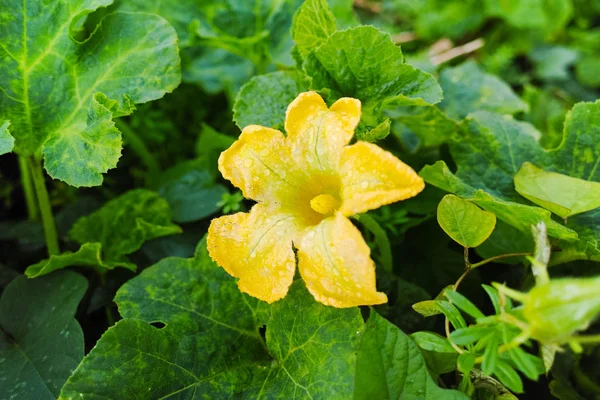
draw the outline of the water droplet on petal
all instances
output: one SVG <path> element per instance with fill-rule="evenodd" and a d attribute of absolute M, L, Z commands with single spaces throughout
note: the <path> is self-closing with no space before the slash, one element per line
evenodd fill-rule
<path fill-rule="evenodd" d="M 243 164 L 244 164 L 245 167 L 251 167 L 253 164 L 253 160 L 249 158 L 247 159 L 245 159 Z"/>

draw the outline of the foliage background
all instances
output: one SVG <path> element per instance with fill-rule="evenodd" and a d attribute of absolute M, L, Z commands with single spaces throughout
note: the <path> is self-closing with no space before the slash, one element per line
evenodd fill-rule
<path fill-rule="evenodd" d="M 463 248 L 448 237 L 436 219 L 437 206 L 448 191 L 497 215 L 497 225 L 488 240 L 471 252 L 471 263 L 501 254 L 533 251 L 530 224 L 545 219 L 552 246 L 562 251 L 553 254 L 552 277 L 598 275 L 600 215 L 597 209 L 569 218 L 567 225 L 554 216 L 505 204 L 510 201 L 533 205 L 514 190 L 513 179 L 523 162 L 593 182 L 600 182 L 600 104 L 594 101 L 600 97 L 600 2 L 593 0 L 456 1 L 452 0 L 310 1 L 296 14 L 303 0 L 263 1 L 121 0 L 91 12 L 77 34 L 87 37 L 104 17 L 116 11 L 157 14 L 173 26 L 178 38 L 182 83 L 163 98 L 137 105 L 115 121 L 125 145 L 117 167 L 105 173 L 101 186 L 79 188 L 45 177 L 62 251 L 75 252 L 48 259 L 42 223 L 28 218 L 17 154 L 0 156 L 0 398 L 63 398 L 157 398 L 170 395 L 179 398 L 210 397 L 351 398 L 465 398 L 456 389 L 461 381 L 452 347 L 429 351 L 413 333 L 427 330 L 445 336 L 443 317 L 422 318 L 411 306 L 434 298 L 464 272 Z M 300 91 L 318 89 L 330 102 L 343 95 L 357 97 L 364 103 L 357 139 L 375 141 L 413 167 L 422 174 L 429 186 L 419 197 L 371 212 L 357 222 L 373 251 L 378 270 L 378 287 L 389 295 L 390 303 L 369 309 L 335 310 L 316 304 L 297 281 L 287 298 L 270 307 L 238 292 L 234 281 L 208 259 L 202 240 L 211 218 L 251 207 L 216 170 L 217 156 L 237 138 L 242 127 L 252 122 L 281 129 L 286 106 Z M 582 399 L 600 397 L 599 348 L 587 345 L 583 353 L 559 352 L 550 374 L 524 380 L 523 398 Z M 488 315 L 494 310 L 481 285 L 495 281 L 525 291 L 534 283 L 527 259 L 515 256 L 471 272 L 459 290 Z M 500 398 L 502 390 L 483 388 L 472 394 L 476 398 Z M 0 74 L 8 72 L 8 64 L 0 62 Z M 598 333 L 598 326 L 591 324 L 588 333 Z M 433 76 L 416 73 L 412 66 Z M 14 352 L 17 346 L 28 359 Z"/>

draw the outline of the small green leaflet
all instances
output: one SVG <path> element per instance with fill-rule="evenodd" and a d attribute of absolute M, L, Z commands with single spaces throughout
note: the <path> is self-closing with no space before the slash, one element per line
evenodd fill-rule
<path fill-rule="evenodd" d="M 0 124 L 0 155 L 2 155 L 11 152 L 14 146 L 15 139 L 10 135 L 8 128 L 10 124 L 9 121 L 5 121 Z"/>
<path fill-rule="evenodd" d="M 556 173 L 545 171 L 526 161 L 522 166 L 518 173 L 514 178 L 515 187 L 516 191 L 524 197 L 536 204 L 541 206 L 553 212 L 559 216 L 565 218 L 588 211 L 600 207 L 600 182 L 595 182 L 583 180 Z"/>
<path fill-rule="evenodd" d="M 404 398 L 432 400 L 441 398 L 450 400 L 469 399 L 466 395 L 458 391 L 441 389 L 435 384 L 428 371 L 421 353 L 418 347 L 411 339 L 395 326 L 372 310 L 369 319 L 366 323 L 357 358 L 356 377 L 354 399 L 397 399 Z"/>
<path fill-rule="evenodd" d="M 126 256 L 138 250 L 148 240 L 182 232 L 179 227 L 171 223 L 171 211 L 166 200 L 160 197 L 156 193 L 142 189 L 130 191 L 108 202 L 102 207 L 88 216 L 80 218 L 73 226 L 68 235 L 82 246 L 76 253 L 68 252 L 53 256 L 29 267 L 26 271 L 26 275 L 30 277 L 40 276 L 65 267 L 75 265 L 97 268 L 101 272 L 118 267 L 123 267 L 134 271 L 137 267 L 127 260 Z"/>
<path fill-rule="evenodd" d="M 39 279 L 30 280 L 22 276 L 12 281 L 5 290 L 0 299 L 0 391 L 2 398 L 55 400 L 64 384 L 84 355 L 84 339 L 82 330 L 74 316 L 78 306 L 87 289 L 87 281 L 77 274 L 67 271 L 61 271 Z"/>
<path fill-rule="evenodd" d="M 15 139 L 15 151 L 23 156 L 42 153 L 47 171 L 53 178 L 62 180 L 73 186 L 96 186 L 102 183 L 102 174 L 115 167 L 121 154 L 122 142 L 120 133 L 114 126 L 113 118 L 132 113 L 135 104 L 154 100 L 173 90 L 180 83 L 180 64 L 175 31 L 163 18 L 154 15 L 118 12 L 105 16 L 89 38 L 81 42 L 74 40 L 75 29 L 81 28 L 85 15 L 96 9 L 110 4 L 112 0 L 57 1 L 42 13 L 38 12 L 45 3 L 40 0 L 31 0 L 25 3 L 10 2 L 2 10 L 4 17 L 0 19 L 0 35 L 5 39 L 0 47 L 0 100 L 0 120 L 8 120 L 11 124 L 11 133 Z"/>
<path fill-rule="evenodd" d="M 518 112 L 528 110 L 528 105 L 519 98 L 505 82 L 493 75 L 484 73 L 475 61 L 468 61 L 458 66 L 444 69 L 441 73 L 439 81 L 444 93 L 444 99 L 439 105 L 451 118 L 462 119 L 470 113 L 479 110 L 491 111 L 506 114 L 514 114 Z"/>
<path fill-rule="evenodd" d="M 496 217 L 493 213 L 482 210 L 474 204 L 457 196 L 451 195 L 446 195 L 439 204 L 437 210 L 437 218 L 438 222 L 444 231 L 454 240 L 465 247 L 477 247 L 487 239 L 491 234 L 495 227 L 496 221 Z"/>

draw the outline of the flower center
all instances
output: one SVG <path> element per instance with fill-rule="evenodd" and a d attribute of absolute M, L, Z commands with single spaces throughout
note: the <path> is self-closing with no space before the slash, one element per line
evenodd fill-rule
<path fill-rule="evenodd" d="M 340 205 L 340 201 L 335 197 L 329 194 L 322 194 L 313 198 L 310 202 L 311 208 L 315 211 L 321 214 L 326 215 L 330 214 L 337 209 Z"/>

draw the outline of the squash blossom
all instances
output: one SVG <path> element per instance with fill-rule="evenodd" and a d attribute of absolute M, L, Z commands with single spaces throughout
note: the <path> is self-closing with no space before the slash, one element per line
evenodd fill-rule
<path fill-rule="evenodd" d="M 255 125 L 246 126 L 234 144 L 220 155 L 218 166 L 223 176 L 243 191 L 244 196 L 258 202 L 248 213 L 237 213 L 212 220 L 207 237 L 208 251 L 213 260 L 238 280 L 239 290 L 270 303 L 284 298 L 294 278 L 296 266 L 295 246 L 297 250 L 298 267 L 309 291 L 319 302 L 336 307 L 381 304 L 387 301 L 386 295 L 376 290 L 374 263 L 370 257 L 370 251 L 359 231 L 347 217 L 414 196 L 424 189 L 424 182 L 411 168 L 378 146 L 365 142 L 348 145 L 361 116 L 361 102 L 352 98 L 341 98 L 329 108 L 316 92 L 308 92 L 300 94 L 288 107 L 285 122 L 286 136 L 277 130 Z"/>

